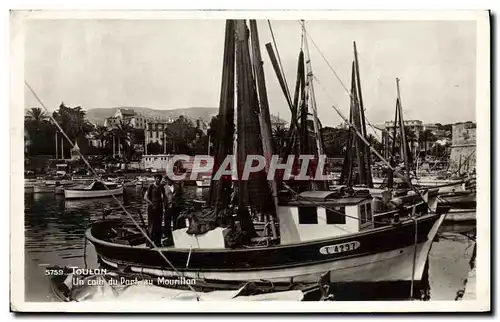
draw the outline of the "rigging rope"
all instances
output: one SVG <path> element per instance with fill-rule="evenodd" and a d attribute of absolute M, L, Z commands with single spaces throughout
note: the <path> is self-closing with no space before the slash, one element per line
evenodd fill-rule
<path fill-rule="evenodd" d="M 383 82 L 382 82 L 378 76 L 375 77 L 380 84 L 388 87 L 390 86 Z M 404 109 L 402 109 L 403 113 L 403 115 L 405 118 L 406 119 L 412 119 L 411 117 L 407 117 L 407 116 Z M 358 50 L 357 52 L 359 57 L 363 59 L 365 61 L 366 61 L 359 52 Z M 387 93 L 387 95 L 389 95 L 388 92 L 382 91 L 383 93 Z"/>
<path fill-rule="evenodd" d="M 273 30 L 271 24 L 270 20 L 267 20 L 273 41 L 274 46 L 276 49 L 276 54 L 278 59 L 279 67 L 280 67 L 283 78 L 285 85 L 288 97 L 290 98 L 291 96 L 289 90 L 288 84 L 287 83 L 286 78 L 283 67 L 281 61 L 279 52 L 275 38 Z"/>
<path fill-rule="evenodd" d="M 417 188 L 411 183 L 411 179 L 406 177 L 407 176 L 402 175 L 386 160 L 381 155 L 378 151 L 376 151 L 366 139 L 350 121 L 344 117 L 338 108 L 334 104 L 332 106 L 340 117 L 350 126 L 354 129 L 355 132 L 374 154 L 384 163 L 385 163 L 388 168 L 393 171 L 393 173 L 407 183 L 412 190 L 422 198 L 426 202 L 428 210 L 432 213 L 436 213 L 428 206 L 428 203 Z"/>
<path fill-rule="evenodd" d="M 302 21 L 298 21 L 303 27 L 306 34 L 312 42 L 315 47 L 318 51 L 321 56 L 335 76 L 349 97 L 357 101 L 358 99 L 352 95 L 338 75 L 329 62 L 310 35 L 305 27 L 305 25 Z M 382 141 L 377 132 L 377 128 L 372 124 L 366 116 L 365 112 L 365 119 L 366 121 L 370 126 L 373 130 L 375 135 L 379 141 Z M 366 108 L 363 110 L 366 112 Z M 318 81 L 316 77 L 314 78 Z M 357 53 L 359 53 L 358 50 Z"/>
<path fill-rule="evenodd" d="M 167 258 L 162 252 L 153 242 L 147 234 L 140 226 L 124 206 L 117 197 L 113 194 L 111 194 L 112 198 L 117 202 L 120 207 L 130 218 L 137 228 L 150 244 L 156 246 L 151 249 L 156 251 L 175 272 L 182 275 L 175 267 Z M 72 147 L 75 148 L 75 146 L 66 133 L 54 118 L 53 116 L 29 84 L 25 80 L 25 84 L 37 100 L 47 113 L 49 117 L 60 131 Z M 86 165 L 90 169 L 96 180 L 100 180 L 98 175 L 80 151 L 79 149 L 75 149 Z M 191 285 L 187 284 L 190 289 L 194 292 L 198 301 L 199 301 L 199 296 L 195 289 Z M 109 189 L 105 184 L 104 186 L 108 191 Z"/>

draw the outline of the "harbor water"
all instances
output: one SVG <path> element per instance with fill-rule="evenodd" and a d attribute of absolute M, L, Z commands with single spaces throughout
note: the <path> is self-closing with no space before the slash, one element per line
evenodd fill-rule
<path fill-rule="evenodd" d="M 36 193 L 26 190 L 24 197 L 25 201 L 25 285 L 26 301 L 51 301 L 56 300 L 50 291 L 48 279 L 44 270 L 48 266 L 71 266 L 97 268 L 97 259 L 93 246 L 85 240 L 84 233 L 89 224 L 93 221 L 101 219 L 106 209 L 112 210 L 110 216 L 126 216 L 113 198 L 107 198 L 83 200 L 65 200 L 64 196 L 51 193 Z M 425 300 L 455 300 L 458 291 L 464 289 L 464 284 L 469 272 L 469 261 L 473 251 L 475 231 L 475 223 L 452 225 L 445 223 L 441 228 L 438 238 L 433 244 L 429 257 L 427 268 L 423 281 L 415 284 L 415 296 Z M 331 287 L 336 300 L 407 300 L 410 296 L 410 282 L 398 282 L 396 283 L 337 283 Z M 146 219 L 146 206 L 143 200 L 143 192 L 141 188 L 125 188 L 124 195 L 118 198 L 139 221 L 141 212 Z M 208 189 L 187 186 L 185 195 L 186 199 L 205 199 Z"/>

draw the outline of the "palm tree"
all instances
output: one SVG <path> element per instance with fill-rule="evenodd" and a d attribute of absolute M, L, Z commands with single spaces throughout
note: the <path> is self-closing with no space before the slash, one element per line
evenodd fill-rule
<path fill-rule="evenodd" d="M 39 131 L 42 124 L 46 123 L 48 118 L 48 117 L 44 111 L 41 108 L 35 107 L 27 111 L 27 113 L 25 117 L 25 124 L 29 125 L 32 128 L 37 130 L 35 131 Z"/>
<path fill-rule="evenodd" d="M 425 154 L 427 154 L 427 148 L 428 142 L 435 142 L 436 140 L 436 138 L 433 132 L 432 131 L 427 129 L 428 130 L 425 130 L 419 138 L 419 143 L 423 143 L 422 144 L 424 148 Z"/>
<path fill-rule="evenodd" d="M 26 120 L 37 122 L 41 122 L 48 119 L 46 118 L 48 118 L 46 114 L 41 108 L 36 107 L 32 108 L 30 109 L 32 110 L 28 110 L 26 116 L 25 115 Z"/>
<path fill-rule="evenodd" d="M 130 152 L 130 146 L 132 141 L 132 137 L 133 128 L 130 124 L 129 120 L 120 119 L 118 123 L 116 123 L 114 128 L 112 131 L 117 138 L 118 140 L 118 149 L 123 146 L 124 155 L 126 155 L 127 157 L 124 159 L 128 160 L 128 152 Z"/>

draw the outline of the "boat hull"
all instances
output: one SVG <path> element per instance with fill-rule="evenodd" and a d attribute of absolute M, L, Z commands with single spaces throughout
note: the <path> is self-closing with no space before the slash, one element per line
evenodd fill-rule
<path fill-rule="evenodd" d="M 115 195 L 119 195 L 123 194 L 123 188 L 122 186 L 117 188 L 106 190 L 96 190 L 74 189 L 66 189 L 64 190 L 64 194 L 66 199 L 75 199 L 90 198 L 109 197 Z"/>
<path fill-rule="evenodd" d="M 450 222 L 469 222 L 476 221 L 476 210 L 474 209 L 451 209 L 447 214 L 445 218 L 445 221 Z"/>
<path fill-rule="evenodd" d="M 135 247 L 107 242 L 95 237 L 106 230 L 99 232 L 99 222 L 87 231 L 87 237 L 94 245 L 100 261 L 105 265 L 117 268 L 126 268 L 132 271 L 159 276 L 181 276 L 203 279 L 227 281 L 254 281 L 263 280 L 275 282 L 316 282 L 320 276 L 329 272 L 332 282 L 359 281 L 367 282 L 380 281 L 400 281 L 412 279 L 413 257 L 416 250 L 414 280 L 420 280 L 430 248 L 439 227 L 444 219 L 444 215 L 427 215 L 419 218 L 417 225 L 417 243 L 415 247 L 415 223 L 411 221 L 398 225 L 394 225 L 378 228 L 368 232 L 297 244 L 276 246 L 263 248 L 239 249 L 196 250 L 169 248 L 161 250 L 176 269 L 172 269 L 156 251 L 145 247 Z M 357 249 L 331 253 L 325 249 L 334 250 L 336 245 L 358 245 Z"/>
<path fill-rule="evenodd" d="M 39 186 L 35 185 L 33 188 L 33 192 L 36 193 L 55 193 L 56 186 Z"/>
<path fill-rule="evenodd" d="M 439 194 L 439 200 L 440 204 L 447 205 L 453 208 L 464 209 L 476 209 L 476 192 L 454 192 L 456 193 Z"/>

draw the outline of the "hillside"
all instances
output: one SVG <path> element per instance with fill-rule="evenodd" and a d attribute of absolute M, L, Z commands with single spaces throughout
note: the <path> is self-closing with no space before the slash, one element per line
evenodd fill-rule
<path fill-rule="evenodd" d="M 205 121 L 209 122 L 213 116 L 217 114 L 219 108 L 207 107 L 196 107 L 168 110 L 159 110 L 142 107 L 116 107 L 114 108 L 105 108 L 91 109 L 87 111 L 87 118 L 92 122 L 100 124 L 104 123 L 105 118 L 109 117 L 115 114 L 116 110 L 119 108 L 133 109 L 137 113 L 149 117 L 157 117 L 176 118 L 182 115 L 192 119 L 202 119 Z"/>
<path fill-rule="evenodd" d="M 87 117 L 91 122 L 103 125 L 105 118 L 109 117 L 115 114 L 116 110 L 119 108 L 133 109 L 137 113 L 147 117 L 157 117 L 176 118 L 182 115 L 191 119 L 201 119 L 209 123 L 213 116 L 217 115 L 218 111 L 218 107 L 194 107 L 169 110 L 160 110 L 142 107 L 117 107 L 113 108 L 100 108 L 87 110 Z M 277 117 L 272 115 L 271 117 L 273 124 L 279 120 Z M 286 122 L 282 120 L 278 123 Z"/>

